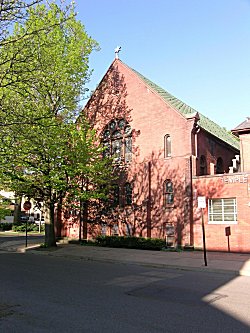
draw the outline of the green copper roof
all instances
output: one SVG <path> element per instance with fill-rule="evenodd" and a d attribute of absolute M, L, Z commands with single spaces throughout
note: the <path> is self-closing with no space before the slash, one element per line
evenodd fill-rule
<path fill-rule="evenodd" d="M 186 116 L 186 115 L 196 113 L 197 111 L 183 102 L 166 91 L 145 77 L 135 70 L 131 68 L 137 75 L 139 77 L 154 91 L 160 95 L 167 103 L 178 111 L 183 115 Z M 236 137 L 231 134 L 225 129 L 221 127 L 203 115 L 199 112 L 198 112 L 200 119 L 198 123 L 201 128 L 210 133 L 214 136 L 225 142 L 231 146 L 239 150 L 239 142 Z"/>

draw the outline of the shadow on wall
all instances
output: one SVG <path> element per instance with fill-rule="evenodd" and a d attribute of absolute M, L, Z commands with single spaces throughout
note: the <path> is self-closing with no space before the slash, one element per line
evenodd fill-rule
<path fill-rule="evenodd" d="M 206 208 L 203 209 L 205 227 L 206 237 L 206 246 L 208 250 L 214 251 L 219 250 L 223 251 L 227 251 L 228 249 L 227 239 L 225 234 L 225 230 L 226 224 L 218 225 L 220 224 L 208 225 L 208 199 L 213 198 L 218 198 L 223 197 L 223 193 L 225 196 L 224 186 L 223 182 L 220 181 L 220 177 L 202 177 L 200 178 L 194 179 L 194 199 L 193 203 L 194 211 L 194 225 L 195 243 L 195 247 L 200 248 L 203 246 L 202 241 L 202 229 L 201 225 L 202 217 L 202 210 L 198 206 L 198 197 L 203 195 L 206 199 Z"/>
<path fill-rule="evenodd" d="M 99 211 L 95 211 L 99 217 L 99 221 L 107 226 L 111 234 L 114 224 L 119 226 L 119 234 L 123 235 L 164 238 L 166 235 L 166 226 L 170 224 L 175 228 L 175 241 L 176 245 L 184 245 L 190 241 L 190 197 L 191 193 L 190 178 L 190 168 L 189 157 L 184 161 L 181 159 L 175 161 L 163 159 L 161 150 L 157 153 L 153 153 L 146 161 L 139 163 L 135 160 L 131 166 L 126 169 L 119 172 L 118 178 L 118 182 L 120 190 L 120 205 L 116 207 L 112 206 L 112 197 L 110 206 L 99 207 Z M 124 205 L 126 193 L 124 193 L 124 184 L 127 182 L 131 183 L 133 190 L 133 201 L 131 205 Z M 166 180 L 170 180 L 173 185 L 173 202 L 168 203 L 166 199 L 166 193 L 164 186 Z M 89 225 L 89 231 L 93 237 L 100 233 L 96 225 Z"/>

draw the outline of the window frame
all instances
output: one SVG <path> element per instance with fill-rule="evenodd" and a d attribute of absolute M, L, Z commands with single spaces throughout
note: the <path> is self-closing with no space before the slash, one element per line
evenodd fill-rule
<path fill-rule="evenodd" d="M 111 232 L 112 236 L 119 236 L 119 227 L 118 223 L 114 223 L 112 226 Z"/>
<path fill-rule="evenodd" d="M 237 199 L 236 197 L 232 197 L 230 198 L 212 198 L 208 199 L 208 224 L 227 224 L 231 225 L 236 224 L 238 223 L 237 216 Z M 232 212 L 225 212 L 225 208 L 226 208 L 229 207 L 233 208 Z M 220 220 L 215 219 L 216 215 L 217 217 L 221 214 L 222 219 Z M 226 216 L 231 216 L 234 218 L 232 219 L 225 219 Z M 221 211 L 218 205 L 218 204 L 221 203 Z M 233 200 L 232 204 L 229 203 L 229 200 Z M 217 203 L 217 207 L 215 207 L 216 202 Z"/>
<path fill-rule="evenodd" d="M 110 121 L 105 127 L 102 132 L 102 142 L 105 148 L 104 152 L 102 156 L 113 157 L 115 163 L 119 163 L 123 162 L 128 163 L 132 161 L 132 129 L 127 120 L 123 118 L 115 118 Z"/>
<path fill-rule="evenodd" d="M 119 184 L 115 184 L 117 183 L 113 184 L 112 183 L 111 190 L 111 200 L 112 200 L 111 204 L 112 208 L 115 208 L 120 206 L 120 189 Z"/>
<path fill-rule="evenodd" d="M 207 160 L 205 155 L 201 155 L 199 159 L 200 169 L 199 167 L 200 171 L 199 169 L 200 176 L 204 176 L 208 174 L 207 165 Z"/>
<path fill-rule="evenodd" d="M 222 158 L 223 157 L 218 157 L 216 161 L 216 174 L 220 174 L 224 173 L 224 162 Z"/>
<path fill-rule="evenodd" d="M 171 138 L 170 134 L 165 134 L 164 139 L 164 158 L 167 158 L 172 156 L 171 147 L 172 149 L 171 144 Z"/>
<path fill-rule="evenodd" d="M 133 188 L 131 184 L 132 183 L 126 182 L 124 185 L 124 205 L 127 206 L 131 206 L 133 202 Z M 128 193 L 128 186 L 129 188 L 129 192 L 131 193 Z M 131 199 L 129 200 L 128 201 L 128 196 Z"/>
<path fill-rule="evenodd" d="M 172 181 L 170 180 L 172 179 L 167 179 L 164 181 L 163 188 L 164 203 L 164 207 L 169 207 L 174 205 L 174 186 Z M 167 196 L 172 196 L 171 202 L 169 202 L 168 198 L 167 200 Z M 168 188 L 171 188 L 171 191 L 167 190 L 167 185 L 167 184 L 171 184 L 171 186 L 168 186 Z"/>

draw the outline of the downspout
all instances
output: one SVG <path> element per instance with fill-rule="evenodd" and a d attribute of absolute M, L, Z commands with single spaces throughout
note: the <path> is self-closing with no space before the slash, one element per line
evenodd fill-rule
<path fill-rule="evenodd" d="M 191 131 L 191 152 L 191 156 L 189 156 L 189 172 L 190 182 L 189 187 L 190 185 L 189 200 L 189 208 L 190 206 L 189 215 L 189 223 L 190 227 L 189 236 L 189 246 L 192 247 L 194 246 L 194 232 L 193 228 L 194 224 L 193 218 L 194 220 L 193 207 L 193 156 L 194 156 L 196 160 L 198 156 L 198 141 L 197 137 L 200 130 L 200 128 L 197 122 L 200 118 L 198 113 L 194 113 L 190 118 L 188 118 L 193 120 L 193 127 Z M 195 167 L 196 173 L 197 171 L 197 163 Z M 192 143 L 193 141 L 194 146 L 193 148 Z M 192 136 L 195 136 L 193 140 Z"/>
<path fill-rule="evenodd" d="M 194 240 L 193 223 L 193 169 L 192 156 L 190 156 L 190 246 L 193 247 L 194 245 Z"/>
<path fill-rule="evenodd" d="M 147 220 L 146 218 L 147 224 L 147 238 L 151 238 L 151 199 L 152 201 L 151 194 L 151 162 L 148 162 L 148 190 L 147 207 Z"/>

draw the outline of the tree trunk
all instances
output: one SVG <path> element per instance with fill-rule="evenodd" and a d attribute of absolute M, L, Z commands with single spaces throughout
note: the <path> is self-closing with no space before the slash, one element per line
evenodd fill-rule
<path fill-rule="evenodd" d="M 14 218 L 14 224 L 16 224 L 16 225 L 20 223 L 21 209 L 21 205 L 22 197 L 16 197 L 15 200 Z"/>
<path fill-rule="evenodd" d="M 48 203 L 45 203 L 44 208 L 45 206 L 45 246 L 48 247 L 56 247 L 56 241 L 54 223 L 54 203 L 50 203 L 52 202 Z"/>
<path fill-rule="evenodd" d="M 87 235 L 88 237 L 87 233 L 88 225 L 88 201 L 84 201 L 83 204 L 83 216 L 82 227 L 83 239 L 86 240 L 87 240 Z"/>

